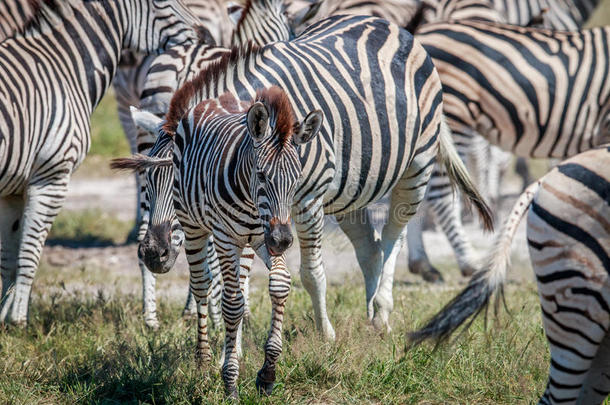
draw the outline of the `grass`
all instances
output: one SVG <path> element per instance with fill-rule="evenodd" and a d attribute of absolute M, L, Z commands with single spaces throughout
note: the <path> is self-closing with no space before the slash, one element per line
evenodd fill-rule
<path fill-rule="evenodd" d="M 278 369 L 278 383 L 271 398 L 262 400 L 255 391 L 254 380 L 263 359 L 262 347 L 267 334 L 270 305 L 265 288 L 255 288 L 251 301 L 252 316 L 244 336 L 244 351 L 239 382 L 240 399 L 244 403 L 500 403 L 510 404 L 535 402 L 546 384 L 548 355 L 541 325 L 535 285 L 525 285 L 509 288 L 507 299 L 511 315 L 503 313 L 486 334 L 482 318 L 452 345 L 445 345 L 434 351 L 427 345 L 405 352 L 405 334 L 442 306 L 449 296 L 446 292 L 395 288 L 396 308 L 393 315 L 393 332 L 384 336 L 377 335 L 365 319 L 362 282 L 351 282 L 329 288 L 328 305 L 337 334 L 336 343 L 326 343 L 319 338 L 313 325 L 309 296 L 294 282 L 295 286 L 289 299 L 284 330 L 284 349 Z M 77 292 L 57 292 L 50 296 L 34 296 L 29 327 L 25 330 L 7 329 L 0 332 L 0 403 L 220 403 L 223 399 L 223 386 L 216 363 L 223 335 L 218 331 L 212 332 L 212 342 L 216 357 L 214 364 L 205 369 L 198 369 L 194 361 L 195 323 L 179 320 L 180 302 L 161 302 L 159 310 L 162 325 L 158 332 L 146 330 L 140 315 L 140 305 L 135 296 L 122 296 L 110 299 L 103 294 L 86 296 Z"/>
<path fill-rule="evenodd" d="M 100 103 L 94 112 L 91 119 L 92 137 L 91 148 L 89 154 L 91 156 L 98 156 L 109 157 L 124 156 L 130 154 L 130 148 L 118 118 L 117 105 L 113 92 L 109 91 Z"/>
<path fill-rule="evenodd" d="M 89 246 L 93 245 L 100 246 L 123 243 L 132 229 L 134 225 L 133 221 L 122 221 L 115 216 L 98 209 L 88 209 L 80 211 L 61 211 L 52 226 L 47 243 L 48 244 L 65 244 L 83 246 Z"/>

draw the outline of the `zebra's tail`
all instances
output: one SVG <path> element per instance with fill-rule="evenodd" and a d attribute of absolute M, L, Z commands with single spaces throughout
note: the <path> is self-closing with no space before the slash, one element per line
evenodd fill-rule
<path fill-rule="evenodd" d="M 541 179 L 527 187 L 515 204 L 497 240 L 485 267 L 488 270 L 482 270 L 474 275 L 465 289 L 448 303 L 444 308 L 435 315 L 420 329 L 409 334 L 409 339 L 412 345 L 416 345 L 427 339 L 431 339 L 441 342 L 447 338 L 461 325 L 471 317 L 466 329 L 475 318 L 488 303 L 492 294 L 497 291 L 501 292 L 506 277 L 507 269 L 510 264 L 510 255 L 512 240 L 522 218 L 527 211 L 534 197 L 540 188 Z"/>
<path fill-rule="evenodd" d="M 493 231 L 493 217 L 489 207 L 473 182 L 468 172 L 455 147 L 450 128 L 442 118 L 441 125 L 438 158 L 440 163 L 443 165 L 451 182 L 452 186 L 456 185 L 462 193 L 466 196 L 468 200 L 478 211 L 483 223 L 484 229 Z"/>

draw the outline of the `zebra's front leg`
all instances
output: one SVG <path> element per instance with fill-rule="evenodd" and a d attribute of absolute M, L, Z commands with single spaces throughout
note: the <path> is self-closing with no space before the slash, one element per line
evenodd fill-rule
<path fill-rule="evenodd" d="M 23 196 L 8 196 L 0 198 L 0 271 L 2 282 L 2 293 L 0 297 L 0 323 L 4 323 L 12 304 L 9 300 L 14 298 L 14 295 L 6 296 L 14 287 L 17 271 L 17 262 L 19 250 L 20 231 L 21 229 L 23 210 L 25 202 Z"/>
<path fill-rule="evenodd" d="M 326 278 L 321 255 L 322 233 L 324 222 L 324 214 L 321 202 L 316 201 L 310 204 L 306 202 L 299 205 L 299 208 L 293 208 L 292 217 L 294 217 L 297 234 L 299 239 L 301 256 L 300 275 L 301 280 L 312 301 L 317 329 L 323 336 L 327 340 L 334 341 L 335 337 L 335 332 L 329 320 L 326 307 Z"/>
<path fill-rule="evenodd" d="M 380 242 L 380 235 L 375 231 L 370 213 L 368 209 L 364 208 L 341 216 L 336 216 L 339 226 L 349 239 L 354 247 L 357 259 L 365 280 L 366 302 L 367 314 L 369 321 L 372 321 L 374 314 L 374 307 L 373 300 L 378 289 L 383 267 L 383 257 Z"/>
<path fill-rule="evenodd" d="M 428 204 L 424 201 L 413 218 L 412 217 L 407 226 L 408 265 L 410 273 L 419 274 L 425 281 L 433 283 L 444 281 L 442 275 L 432 264 L 425 250 L 425 246 L 423 240 L 423 224 L 425 217 L 429 212 Z"/>
<path fill-rule="evenodd" d="M 269 275 L 269 293 L 272 305 L 271 324 L 266 343 L 264 347 L 265 355 L 264 364 L 257 374 L 256 385 L 261 394 L 271 395 L 276 378 L 276 367 L 277 361 L 282 351 L 282 329 L 285 306 L 291 287 L 291 277 L 286 265 L 284 255 L 271 257 L 271 267 Z"/>
<path fill-rule="evenodd" d="M 62 173 L 61 176 L 42 185 L 34 184 L 29 185 L 27 189 L 25 205 L 19 231 L 19 250 L 17 260 L 17 270 L 14 287 L 8 294 L 1 311 L 2 322 L 10 322 L 20 326 L 25 326 L 27 322 L 29 300 L 33 281 L 39 264 L 41 253 L 49 231 L 54 220 L 61 208 L 65 199 L 69 178 L 69 174 Z M 62 171 L 58 166 L 57 170 Z M 70 173 L 70 169 L 65 172 Z"/>

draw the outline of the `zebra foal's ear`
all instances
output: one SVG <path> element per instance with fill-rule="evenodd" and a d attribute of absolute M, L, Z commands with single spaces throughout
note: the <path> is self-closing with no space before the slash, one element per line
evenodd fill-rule
<path fill-rule="evenodd" d="M 156 135 L 159 129 L 163 123 L 163 120 L 155 115 L 147 111 L 141 110 L 133 106 L 130 106 L 131 115 L 133 120 L 137 127 Z"/>
<path fill-rule="evenodd" d="M 323 118 L 323 113 L 319 110 L 315 110 L 310 112 L 301 124 L 298 125 L 292 138 L 295 145 L 299 145 L 304 144 L 312 140 L 319 131 L 321 127 Z"/>
<path fill-rule="evenodd" d="M 116 158 L 111 161 L 110 168 L 114 170 L 126 170 L 136 172 L 140 172 L 152 168 L 172 166 L 172 158 L 160 158 L 152 157 L 140 154 L 134 154 L 133 156 L 126 158 Z"/>
<path fill-rule="evenodd" d="M 260 102 L 257 102 L 252 105 L 248 111 L 247 116 L 247 124 L 248 130 L 251 136 L 255 139 L 259 139 L 263 137 L 267 130 L 269 123 L 269 114 L 264 104 Z"/>

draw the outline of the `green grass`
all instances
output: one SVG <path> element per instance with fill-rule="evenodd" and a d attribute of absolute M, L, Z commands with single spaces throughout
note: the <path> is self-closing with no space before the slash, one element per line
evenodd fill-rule
<path fill-rule="evenodd" d="M 129 145 L 123 132 L 118 116 L 116 102 L 113 92 L 109 91 L 100 103 L 94 112 L 91 119 L 92 137 L 91 148 L 89 154 L 91 156 L 99 156 L 108 157 L 125 156 L 130 153 Z"/>
<path fill-rule="evenodd" d="M 244 337 L 244 354 L 239 381 L 240 400 L 244 403 L 469 403 L 530 403 L 536 401 L 545 386 L 549 359 L 540 319 L 537 295 L 533 285 L 511 287 L 506 295 L 511 315 L 504 313 L 484 331 L 484 322 L 480 319 L 452 345 L 445 345 L 434 351 L 427 345 L 405 352 L 405 334 L 442 306 L 449 296 L 448 292 L 409 291 L 403 287 L 395 288 L 395 309 L 392 320 L 393 332 L 382 337 L 371 328 L 365 318 L 362 283 L 350 283 L 329 288 L 328 305 L 337 333 L 337 341 L 329 344 L 320 339 L 313 325 L 309 297 L 303 289 L 295 286 L 288 302 L 284 332 L 284 349 L 278 369 L 278 383 L 270 399 L 262 400 L 255 391 L 254 380 L 263 359 L 262 347 L 267 333 L 270 306 L 265 287 L 256 289 L 251 298 L 252 316 Z M 223 401 L 223 387 L 217 362 L 222 337 L 219 331 L 212 331 L 212 342 L 216 358 L 213 365 L 198 369 L 194 360 L 195 322 L 179 320 L 180 303 L 161 302 L 159 310 L 162 324 L 158 333 L 146 330 L 141 319 L 139 301 L 133 296 L 108 299 L 101 294 L 95 298 L 73 293 L 43 297 L 34 296 L 29 327 L 25 330 L 0 330 L 0 403 L 217 403 Z"/>
<path fill-rule="evenodd" d="M 51 229 L 48 240 L 49 243 L 65 243 L 74 244 L 79 246 L 92 245 L 103 245 L 123 243 L 132 229 L 134 225 L 133 221 L 122 221 L 110 214 L 98 209 L 89 209 L 80 211 L 62 211 L 55 220 Z"/>

